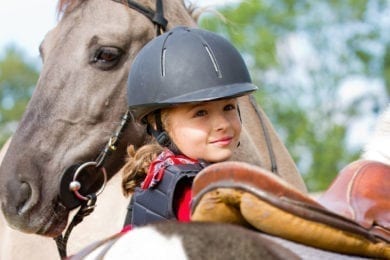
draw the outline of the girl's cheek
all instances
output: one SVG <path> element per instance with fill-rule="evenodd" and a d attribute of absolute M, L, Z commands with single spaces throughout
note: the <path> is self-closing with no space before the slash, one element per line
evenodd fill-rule
<path fill-rule="evenodd" d="M 233 116 L 232 117 L 230 121 L 233 123 L 231 124 L 239 125 L 241 129 L 241 120 L 238 114 Z"/>

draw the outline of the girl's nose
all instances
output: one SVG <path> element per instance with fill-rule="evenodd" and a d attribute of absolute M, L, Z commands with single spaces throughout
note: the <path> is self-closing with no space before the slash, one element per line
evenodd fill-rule
<path fill-rule="evenodd" d="M 230 120 L 225 114 L 222 113 L 217 115 L 214 121 L 215 127 L 216 130 L 221 131 L 219 130 L 224 130 L 229 127 L 231 118 Z"/>

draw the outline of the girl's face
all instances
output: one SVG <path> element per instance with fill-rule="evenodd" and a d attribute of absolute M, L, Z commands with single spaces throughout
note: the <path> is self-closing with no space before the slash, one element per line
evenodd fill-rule
<path fill-rule="evenodd" d="M 211 162 L 220 162 L 229 159 L 238 145 L 241 129 L 241 123 L 238 112 L 238 102 L 237 98 L 191 104 L 186 104 L 167 109 L 167 120 L 166 129 L 173 141 L 182 153 L 193 159 L 202 159 Z"/>

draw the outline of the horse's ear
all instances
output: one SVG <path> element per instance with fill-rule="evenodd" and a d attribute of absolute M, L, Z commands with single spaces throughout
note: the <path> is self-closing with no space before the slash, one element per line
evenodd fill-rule
<path fill-rule="evenodd" d="M 57 14 L 59 17 L 63 14 L 69 13 L 73 10 L 80 4 L 84 1 L 76 0 L 59 0 L 57 6 Z"/>

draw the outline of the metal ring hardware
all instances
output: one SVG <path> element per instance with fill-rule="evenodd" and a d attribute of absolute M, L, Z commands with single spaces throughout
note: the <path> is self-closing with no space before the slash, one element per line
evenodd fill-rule
<path fill-rule="evenodd" d="M 80 199 L 86 201 L 90 200 L 90 198 L 79 193 L 79 189 L 81 188 L 81 185 L 79 181 L 77 181 L 77 178 L 80 172 L 85 168 L 91 166 L 97 166 L 97 162 L 91 161 L 89 162 L 87 162 L 79 166 L 74 175 L 73 180 L 69 185 L 69 189 L 74 192 L 75 195 Z M 102 193 L 106 185 L 107 181 L 107 175 L 106 171 L 104 167 L 99 167 L 103 173 L 104 181 L 101 188 L 96 192 L 96 196 L 97 196 Z"/>

